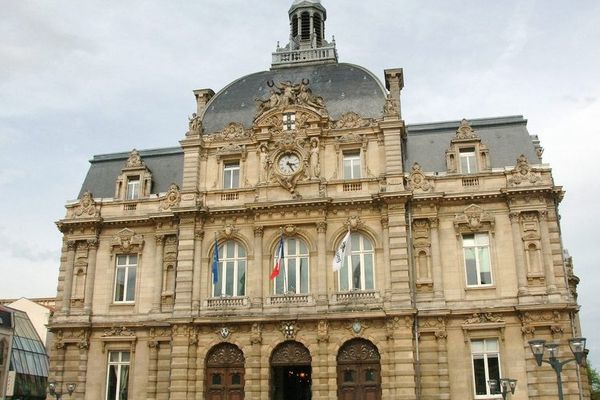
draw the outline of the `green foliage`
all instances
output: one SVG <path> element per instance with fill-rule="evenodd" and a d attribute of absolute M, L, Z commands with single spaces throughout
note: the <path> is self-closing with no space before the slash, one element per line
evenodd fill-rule
<path fill-rule="evenodd" d="M 587 369 L 588 379 L 590 387 L 591 395 L 592 400 L 600 400 L 600 376 L 598 372 L 592 366 L 588 361 L 587 365 Z"/>

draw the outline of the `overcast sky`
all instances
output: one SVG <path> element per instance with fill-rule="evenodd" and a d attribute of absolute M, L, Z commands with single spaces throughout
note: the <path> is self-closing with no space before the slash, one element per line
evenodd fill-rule
<path fill-rule="evenodd" d="M 233 80 L 250 73 L 268 69 L 277 41 L 287 44 L 289 0 L 82 1 L 0 0 L 0 284 L 0 298 L 54 296 L 56 292 L 61 236 L 53 223 L 65 216 L 64 202 L 76 198 L 93 154 L 176 146 L 187 128 L 187 117 L 196 109 L 192 89 L 211 88 L 216 91 Z M 543 160 L 552 166 L 556 183 L 568 192 L 560 207 L 564 247 L 573 255 L 576 273 L 581 279 L 579 290 L 584 333 L 588 336 L 593 360 L 600 360 L 600 319 L 596 310 L 600 305 L 600 296 L 594 294 L 600 273 L 597 251 L 600 189 L 596 176 L 600 133 L 600 1 L 507 0 L 499 1 L 348 0 L 322 0 L 328 12 L 325 36 L 335 35 L 340 61 L 363 65 L 383 80 L 383 69 L 404 67 L 405 85 L 402 95 L 403 116 L 407 123 L 427 122 L 523 114 L 531 134 L 538 134 L 545 149 Z"/>

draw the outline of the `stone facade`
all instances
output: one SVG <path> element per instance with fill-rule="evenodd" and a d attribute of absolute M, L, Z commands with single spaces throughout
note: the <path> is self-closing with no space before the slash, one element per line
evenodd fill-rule
<path fill-rule="evenodd" d="M 127 399 L 217 399 L 214 371 L 230 371 L 240 383 L 229 385 L 229 398 L 278 399 L 277 365 L 300 366 L 309 374 L 312 399 L 346 398 L 346 371 L 360 362 L 357 347 L 371 351 L 364 364 L 375 365 L 372 389 L 367 383 L 356 389 L 383 399 L 477 399 L 491 396 L 476 395 L 472 350 L 475 341 L 497 343 L 501 375 L 519 379 L 515 399 L 555 399 L 554 371 L 536 366 L 526 341 L 534 337 L 557 341 L 567 350 L 566 339 L 579 335 L 575 290 L 577 280 L 563 254 L 557 209 L 564 191 L 554 184 L 549 167 L 514 153 L 514 165 L 498 169 L 491 162 L 498 153 L 477 133 L 498 122 L 457 123 L 441 154 L 411 154 L 412 158 L 436 157 L 445 162 L 446 170 L 429 169 L 420 161 L 408 166 L 406 151 L 412 137 L 400 114 L 400 94 L 403 84 L 402 69 L 384 71 L 387 94 L 382 100 L 379 118 L 364 117 L 355 109 L 333 118 L 325 99 L 308 80 L 266 82 L 273 91 L 259 100 L 251 127 L 232 120 L 219 131 L 205 131 L 206 105 L 215 94 L 212 90 L 195 90 L 199 110 L 190 119 L 190 128 L 180 142 L 181 182 L 168 182 L 168 189 L 156 192 L 159 173 L 149 162 L 162 154 L 133 151 L 126 157 L 114 155 L 122 164 L 113 181 L 114 197 L 94 197 L 94 187 L 87 187 L 78 201 L 68 204 L 66 217 L 57 223 L 64 236 L 56 308 L 49 327 L 53 334 L 50 380 L 78 383 L 73 399 L 108 399 L 110 366 L 127 365 Z M 569 364 L 563 372 L 566 399 L 588 398 L 584 372 Z M 332 259 L 347 231 L 360 247 L 352 247 L 350 260 L 362 270 L 332 271 Z M 287 247 L 282 275 L 291 281 L 269 279 L 281 240 Z M 477 250 L 477 271 L 471 273 L 466 242 L 486 240 Z M 289 252 L 293 245 L 303 254 L 295 277 L 289 260 L 301 259 Z M 214 284 L 215 242 L 220 248 L 219 280 Z M 120 354 L 129 360 L 112 364 L 108 356 Z M 465 156 L 477 166 L 476 170 L 464 171 Z M 222 267 L 228 259 L 239 270 L 235 273 Z M 239 252 L 230 257 L 227 245 Z"/>

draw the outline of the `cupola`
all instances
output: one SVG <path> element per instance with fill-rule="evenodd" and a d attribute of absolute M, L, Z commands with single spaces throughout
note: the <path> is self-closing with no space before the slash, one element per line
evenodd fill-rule
<path fill-rule="evenodd" d="M 295 0 L 288 11 L 290 24 L 290 33 L 288 45 L 282 48 L 278 43 L 276 51 L 273 54 L 272 68 L 278 68 L 300 64 L 309 64 L 337 62 L 337 54 L 334 38 L 330 43 L 325 40 L 325 22 L 327 15 L 326 10 L 319 0 Z"/>

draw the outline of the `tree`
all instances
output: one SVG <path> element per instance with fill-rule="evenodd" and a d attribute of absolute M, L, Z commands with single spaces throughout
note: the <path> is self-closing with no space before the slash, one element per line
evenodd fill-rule
<path fill-rule="evenodd" d="M 591 394 L 591 400 L 600 400 L 600 376 L 598 372 L 594 369 L 589 361 L 587 363 L 587 371 Z"/>

